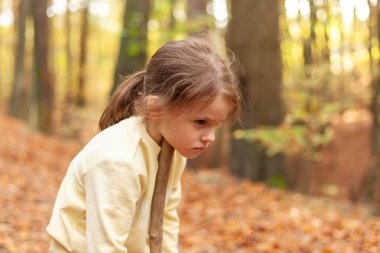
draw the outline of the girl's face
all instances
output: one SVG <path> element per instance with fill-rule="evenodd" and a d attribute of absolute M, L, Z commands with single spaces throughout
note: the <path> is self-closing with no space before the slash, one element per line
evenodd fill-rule
<path fill-rule="evenodd" d="M 148 132 L 158 144 L 160 143 L 163 137 L 180 153 L 185 157 L 189 159 L 195 158 L 204 151 L 215 138 L 215 131 L 218 126 L 226 120 L 231 108 L 230 103 L 224 98 L 222 94 L 219 94 L 213 102 L 203 107 L 198 107 L 198 109 L 189 109 L 174 117 L 156 119 L 154 123 L 147 127 Z"/>

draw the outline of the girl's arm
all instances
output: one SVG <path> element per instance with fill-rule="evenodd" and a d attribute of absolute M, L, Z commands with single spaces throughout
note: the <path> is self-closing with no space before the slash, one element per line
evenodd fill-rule
<path fill-rule="evenodd" d="M 145 183 L 145 177 L 139 174 L 139 170 L 130 164 L 119 161 L 106 160 L 99 163 L 94 167 L 88 170 L 84 179 L 85 185 L 87 217 L 86 218 L 86 251 L 94 253 L 98 252 L 101 253 L 105 252 L 124 253 L 128 251 L 124 244 L 128 236 L 136 210 L 136 203 L 140 197 L 142 188 Z"/>

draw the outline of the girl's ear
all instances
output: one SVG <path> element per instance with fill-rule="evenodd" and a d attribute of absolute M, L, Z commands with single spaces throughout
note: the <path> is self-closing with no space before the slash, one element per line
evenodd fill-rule
<path fill-rule="evenodd" d="M 148 95 L 146 99 L 146 107 L 149 114 L 149 117 L 154 118 L 158 118 L 160 114 L 159 97 L 160 96 L 152 95 Z"/>

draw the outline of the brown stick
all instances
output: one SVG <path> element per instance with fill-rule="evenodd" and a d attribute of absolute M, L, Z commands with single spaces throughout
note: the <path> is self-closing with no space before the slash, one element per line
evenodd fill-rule
<path fill-rule="evenodd" d="M 160 154 L 158 158 L 158 168 L 152 200 L 151 212 L 149 234 L 149 239 L 150 253 L 162 253 L 163 224 L 163 219 L 165 203 L 166 191 L 170 170 L 171 163 L 173 156 L 174 150 L 172 146 L 164 139 L 163 140 L 161 146 L 161 150 Z"/>

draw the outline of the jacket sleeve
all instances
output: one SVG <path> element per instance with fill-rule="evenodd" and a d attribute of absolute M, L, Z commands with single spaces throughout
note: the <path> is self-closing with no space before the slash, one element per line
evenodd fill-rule
<path fill-rule="evenodd" d="M 127 239 L 135 215 L 136 207 L 136 203 L 141 195 L 142 187 L 144 187 L 144 176 L 140 175 L 137 168 L 125 162 L 106 160 L 99 163 L 95 166 L 87 171 L 84 178 L 86 199 L 86 252 L 97 253 L 113 252 L 114 253 L 128 252 L 124 244 Z"/>
<path fill-rule="evenodd" d="M 167 201 L 165 207 L 164 213 L 163 230 L 163 253 L 178 253 L 178 246 L 179 224 L 179 218 L 177 212 L 177 208 L 180 202 L 181 196 L 181 177 L 185 168 L 186 162 L 185 158 L 176 154 L 173 161 L 173 166 L 171 169 L 175 172 L 172 179 L 173 181 L 171 190 L 167 193 L 166 197 Z"/>
<path fill-rule="evenodd" d="M 179 181 L 178 184 L 172 188 L 171 192 L 167 195 L 168 199 L 164 212 L 163 231 L 163 253 L 178 253 L 178 245 L 179 223 L 179 218 L 176 209 L 180 201 L 181 191 L 181 184 Z"/>

